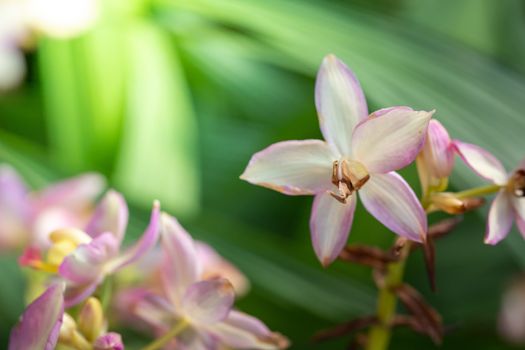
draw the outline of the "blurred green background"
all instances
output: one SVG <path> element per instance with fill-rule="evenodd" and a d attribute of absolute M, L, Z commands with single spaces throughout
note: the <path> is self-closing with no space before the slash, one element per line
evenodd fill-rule
<path fill-rule="evenodd" d="M 517 0 L 389 0 L 374 1 L 270 0 L 102 0 L 101 16 L 95 27 L 74 39 L 38 38 L 34 49 L 26 52 L 28 72 L 23 85 L 0 95 L 0 161 L 13 164 L 34 187 L 91 169 L 107 175 L 111 185 L 125 194 L 132 206 L 131 236 L 139 234 L 146 223 L 148 208 L 153 198 L 161 199 L 164 209 L 178 216 L 196 237 L 207 241 L 244 271 L 252 283 L 251 293 L 238 302 L 240 308 L 257 316 L 292 340 L 294 349 L 344 349 L 350 338 L 316 345 L 309 341 L 315 331 L 374 311 L 375 293 L 369 269 L 337 262 L 325 271 L 315 259 L 311 246 L 308 227 L 311 197 L 288 197 L 238 180 L 251 155 L 275 141 L 320 137 L 313 99 L 314 77 L 324 54 L 334 53 L 344 60 L 360 78 L 371 110 L 394 105 L 433 110 L 454 137 L 483 146 L 495 153 L 510 170 L 525 154 L 525 2 Z M 406 279 L 422 292 L 442 314 L 451 329 L 441 348 L 446 349 L 500 349 L 513 348 L 498 336 L 496 325 L 502 292 L 510 280 L 525 269 L 525 243 L 514 230 L 507 241 L 495 247 L 483 246 L 484 216 L 470 213 L 453 234 L 437 243 L 437 293 L 430 292 L 420 252 L 411 257 Z M 9 330 L 23 309 L 23 278 L 13 256 L 0 256 L 0 347 L 7 343 Z M 389 247 L 394 237 L 359 206 L 350 241 Z M 427 338 L 399 329 L 393 338 L 392 349 L 433 349 Z M 458 166 L 451 185 L 463 189 L 479 183 L 464 167 Z M 411 167 L 402 173 L 417 188 L 416 171 Z M 139 338 L 132 335 L 127 345 L 132 350 Z"/>

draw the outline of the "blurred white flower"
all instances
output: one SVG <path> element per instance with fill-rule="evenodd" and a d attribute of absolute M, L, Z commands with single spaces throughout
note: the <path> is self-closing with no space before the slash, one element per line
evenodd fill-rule
<path fill-rule="evenodd" d="M 509 342 L 522 345 L 525 344 L 525 280 L 522 278 L 515 281 L 504 293 L 499 316 L 499 322 L 498 326 L 500 334 Z"/>
<path fill-rule="evenodd" d="M 26 69 L 23 54 L 15 47 L 10 47 L 9 45 L 5 45 L 0 42 L 0 92 L 10 89 L 18 85 L 22 80 L 25 74 Z"/>
<path fill-rule="evenodd" d="M 93 26 L 98 17 L 99 9 L 99 4 L 97 0 L 27 0 L 27 15 L 32 27 L 39 32 L 53 37 L 64 38 L 69 38 L 78 35 Z"/>

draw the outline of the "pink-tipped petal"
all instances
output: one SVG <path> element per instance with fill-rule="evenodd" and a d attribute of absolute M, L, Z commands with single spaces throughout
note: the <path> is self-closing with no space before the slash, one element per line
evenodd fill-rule
<path fill-rule="evenodd" d="M 422 152 L 424 160 L 430 174 L 436 178 L 444 178 L 449 177 L 452 171 L 454 163 L 454 147 L 447 131 L 439 121 L 432 119 L 429 123 L 426 140 L 423 147 Z"/>
<path fill-rule="evenodd" d="M 310 226 L 313 248 L 321 264 L 326 267 L 336 259 L 345 245 L 352 225 L 356 202 L 356 195 L 354 194 L 347 199 L 346 204 L 341 203 L 335 199 L 327 192 L 316 195 L 314 199 L 310 221 Z"/>
<path fill-rule="evenodd" d="M 385 173 L 402 168 L 414 161 L 422 146 L 425 139 L 427 127 L 433 112 L 419 111 L 414 111 L 403 107 L 391 108 L 387 113 L 377 118 L 369 118 L 365 121 L 359 124 L 354 130 L 352 138 L 352 153 L 354 158 L 364 164 L 370 173 Z"/>
<path fill-rule="evenodd" d="M 514 211 L 509 193 L 504 190 L 500 190 L 491 205 L 489 212 L 485 238 L 485 244 L 495 245 L 507 236 L 512 226 L 514 215 Z"/>
<path fill-rule="evenodd" d="M 424 239 L 427 231 L 427 218 L 423 209 L 419 201 L 413 191 L 407 183 L 401 176 L 394 172 L 384 174 L 376 174 L 372 175 L 367 183 L 359 191 L 360 198 L 368 212 L 370 212 L 375 218 L 392 231 L 397 234 L 413 241 L 420 242 Z"/>
<path fill-rule="evenodd" d="M 318 140 L 304 140 L 302 141 L 288 141 L 276 143 L 253 155 L 241 178 L 253 184 L 259 185 L 290 195 L 298 195 L 313 194 L 324 191 L 331 186 L 330 180 L 333 162 L 335 158 L 325 142 Z"/>
<path fill-rule="evenodd" d="M 458 140 L 453 141 L 456 150 L 466 165 L 470 167 L 477 174 L 485 179 L 497 184 L 506 184 L 507 180 L 507 174 L 501 162 L 493 155 L 491 153 L 476 145 L 462 142 Z"/>
<path fill-rule="evenodd" d="M 13 249 L 22 245 L 27 239 L 27 224 L 29 220 L 29 212 L 30 208 L 27 196 L 27 189 L 23 181 L 13 168 L 7 165 L 1 164 L 0 169 L 0 251 Z"/>
<path fill-rule="evenodd" d="M 220 277 L 224 278 L 230 281 L 234 287 L 237 296 L 246 294 L 250 287 L 250 282 L 242 272 L 238 268 L 218 254 L 213 248 L 204 242 L 196 241 L 195 243 L 198 259 L 201 263 L 202 269 L 201 278 L 206 279 Z"/>
<path fill-rule="evenodd" d="M 45 207 L 54 206 L 66 207 L 72 210 L 81 210 L 89 207 L 105 187 L 105 180 L 101 175 L 94 173 L 87 173 L 52 185 L 39 192 L 35 198 L 37 206 L 41 208 Z"/>
<path fill-rule="evenodd" d="M 523 197 L 518 197 L 512 196 L 511 199 L 512 205 L 514 209 L 516 222 L 518 228 L 523 237 L 525 238 L 525 198 Z"/>
<path fill-rule="evenodd" d="M 362 90 L 358 80 L 351 70 L 341 61 L 333 55 L 328 55 L 324 59 L 318 72 L 315 89 L 315 101 L 320 123 L 321 130 L 326 141 L 336 150 L 343 155 L 350 154 L 351 138 L 352 132 L 357 124 L 368 117 L 368 107 Z"/>
<path fill-rule="evenodd" d="M 104 272 L 104 266 L 110 262 L 118 253 L 118 242 L 112 233 L 104 233 L 91 241 L 90 243 L 79 245 L 72 253 L 65 257 L 59 268 L 59 274 L 67 280 L 79 284 L 86 284 L 98 279 Z"/>
<path fill-rule="evenodd" d="M 181 300 L 187 288 L 200 279 L 201 268 L 196 249 L 193 239 L 189 234 L 179 223 L 175 218 L 163 212 L 161 219 L 162 225 L 162 231 L 161 242 L 163 253 L 163 259 L 161 271 L 161 276 L 165 292 L 174 305 L 180 305 Z"/>
<path fill-rule="evenodd" d="M 213 327 L 212 331 L 220 340 L 224 344 L 229 347 L 237 349 L 263 349 L 268 350 L 287 348 L 288 342 L 286 338 L 270 331 L 261 321 L 249 315 L 238 311 L 232 310 L 226 319 Z"/>
<path fill-rule="evenodd" d="M 124 346 L 121 335 L 117 333 L 110 332 L 97 338 L 93 345 L 95 350 L 124 350 Z"/>
<path fill-rule="evenodd" d="M 110 190 L 98 205 L 92 217 L 85 230 L 93 239 L 103 233 L 110 232 L 114 234 L 119 242 L 121 242 L 124 236 L 128 221 L 128 208 L 124 197 L 119 193 L 113 190 Z"/>
<path fill-rule="evenodd" d="M 155 200 L 153 207 L 149 224 L 139 241 L 129 248 L 123 254 L 111 261 L 108 267 L 108 271 L 114 272 L 121 268 L 134 262 L 139 259 L 151 249 L 155 246 L 160 234 L 160 203 Z"/>
<path fill-rule="evenodd" d="M 233 305 L 235 295 L 233 287 L 230 282 L 225 279 L 217 278 L 219 279 L 206 280 L 192 284 L 187 290 L 182 299 L 181 308 L 183 314 L 191 319 L 193 323 L 210 325 L 221 321 L 227 317 Z"/>
<path fill-rule="evenodd" d="M 51 286 L 40 296 L 27 307 L 20 319 L 18 324 L 12 329 L 9 342 L 8 350 L 25 350 L 34 349 L 51 350 L 55 349 L 58 338 L 64 310 L 64 301 L 63 297 L 64 287 L 63 283 L 58 283 Z"/>

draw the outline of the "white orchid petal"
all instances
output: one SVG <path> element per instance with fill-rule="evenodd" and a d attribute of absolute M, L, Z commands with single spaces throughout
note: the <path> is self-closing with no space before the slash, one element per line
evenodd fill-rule
<path fill-rule="evenodd" d="M 329 55 L 324 58 L 317 76 L 315 91 L 315 100 L 320 123 L 320 127 L 324 137 L 329 144 L 333 146 L 335 150 L 342 154 L 349 154 L 351 142 L 350 140 L 354 127 L 368 116 L 368 107 L 363 92 L 357 79 L 351 70 L 341 61 L 333 55 Z"/>
<path fill-rule="evenodd" d="M 325 190 L 331 186 L 331 180 L 332 163 L 335 159 L 327 144 L 319 140 L 304 140 L 302 141 L 289 141 L 276 143 L 253 155 L 241 178 L 251 183 L 270 188 L 286 194 L 293 195 L 314 194 Z"/>
<path fill-rule="evenodd" d="M 455 147 L 458 153 L 465 163 L 476 173 L 480 176 L 494 183 L 504 185 L 507 181 L 507 174 L 501 162 L 493 155 L 491 153 L 476 145 L 462 142 L 458 140 L 454 140 Z"/>
<path fill-rule="evenodd" d="M 514 215 L 510 194 L 504 190 L 501 190 L 496 196 L 490 208 L 488 218 L 485 239 L 485 244 L 495 245 L 507 236 L 512 226 Z"/>

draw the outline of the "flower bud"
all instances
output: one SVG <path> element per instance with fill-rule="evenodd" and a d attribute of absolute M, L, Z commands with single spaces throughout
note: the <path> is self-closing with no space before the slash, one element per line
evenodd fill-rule
<path fill-rule="evenodd" d="M 447 131 L 439 121 L 432 119 L 429 123 L 427 132 L 427 136 L 422 151 L 423 156 L 430 175 L 436 178 L 446 178 L 451 174 L 454 163 L 454 151 L 452 142 Z"/>
<path fill-rule="evenodd" d="M 80 311 L 78 318 L 78 327 L 79 331 L 83 334 L 86 339 L 91 342 L 95 341 L 102 331 L 104 326 L 104 318 L 103 309 L 101 304 L 97 298 L 90 297 L 85 303 Z"/>
<path fill-rule="evenodd" d="M 430 200 L 433 207 L 441 210 L 449 214 L 460 214 L 477 208 L 484 204 L 484 198 L 463 198 L 461 199 L 457 197 L 452 193 L 444 192 L 440 192 L 442 193 L 433 194 Z"/>
<path fill-rule="evenodd" d="M 94 343 L 94 350 L 124 350 L 124 344 L 123 344 L 121 336 L 119 334 L 111 332 L 104 335 L 98 338 Z"/>

